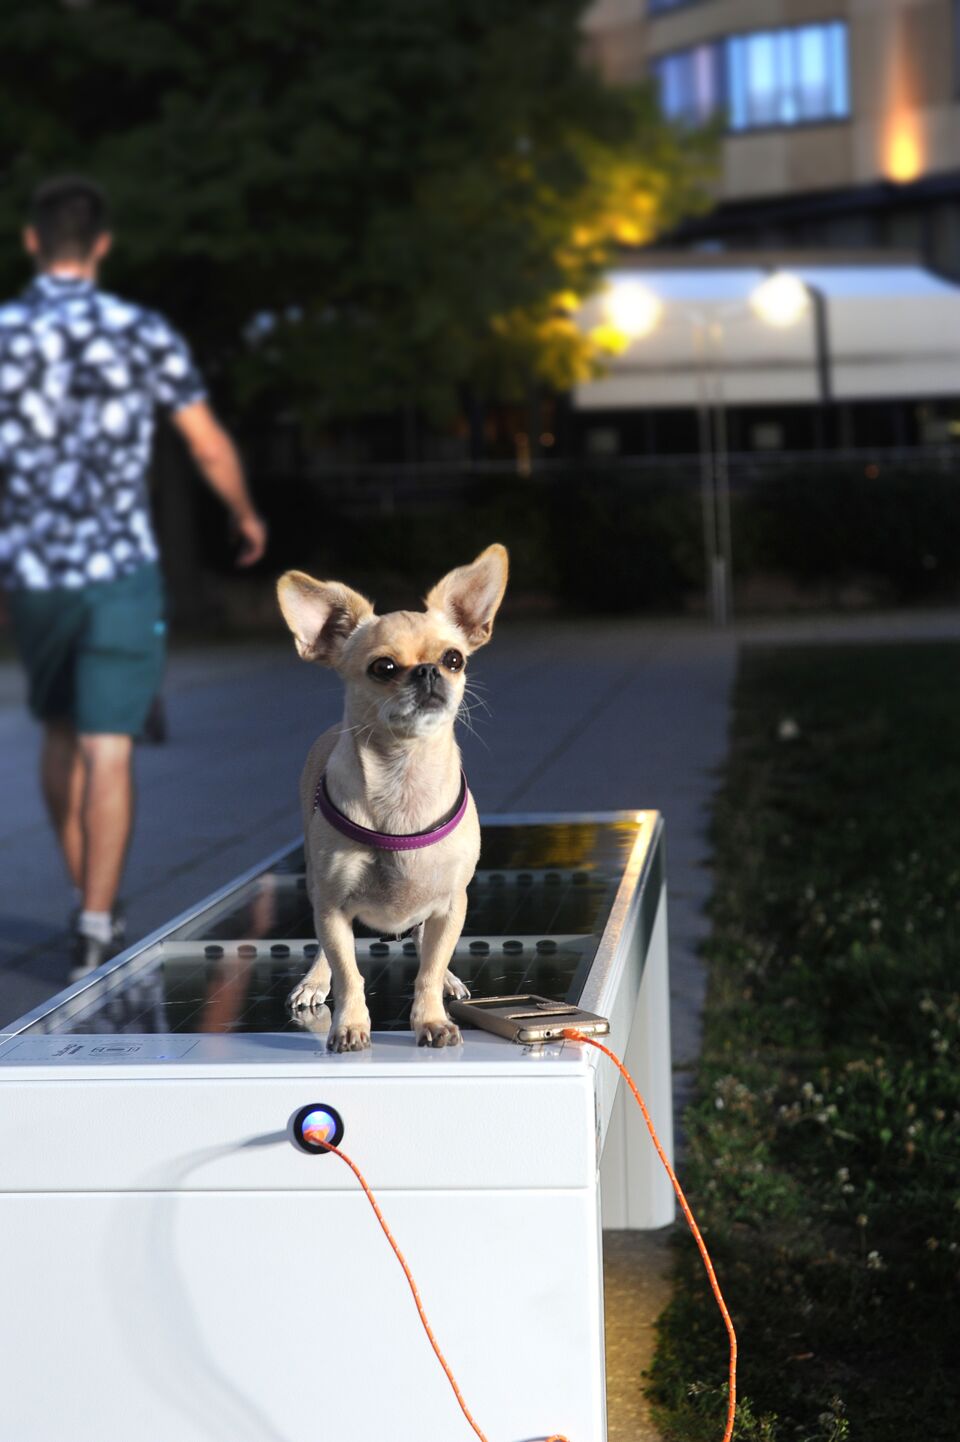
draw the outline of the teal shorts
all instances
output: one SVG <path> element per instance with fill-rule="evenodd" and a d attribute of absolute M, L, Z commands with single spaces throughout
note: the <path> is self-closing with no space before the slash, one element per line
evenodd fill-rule
<path fill-rule="evenodd" d="M 82 734 L 138 734 L 162 681 L 166 640 L 163 586 L 158 566 L 149 564 L 118 580 L 92 583 L 84 587 L 43 590 L 17 589 L 7 595 L 15 642 L 28 675 L 30 709 L 39 720 L 68 720 Z"/>

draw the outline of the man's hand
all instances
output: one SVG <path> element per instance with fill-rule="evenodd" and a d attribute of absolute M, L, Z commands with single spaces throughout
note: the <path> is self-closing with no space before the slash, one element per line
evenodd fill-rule
<path fill-rule="evenodd" d="M 230 438 L 204 400 L 183 408 L 174 414 L 173 421 L 185 439 L 195 462 L 209 483 L 229 508 L 242 542 L 237 564 L 242 567 L 253 566 L 262 556 L 266 550 L 267 528 L 253 507 L 244 477 L 242 463 Z"/>
<path fill-rule="evenodd" d="M 242 541 L 241 549 L 236 561 L 238 567 L 248 567 L 254 565 L 265 553 L 267 542 L 267 526 L 260 516 L 253 511 L 234 517 L 234 525 Z"/>

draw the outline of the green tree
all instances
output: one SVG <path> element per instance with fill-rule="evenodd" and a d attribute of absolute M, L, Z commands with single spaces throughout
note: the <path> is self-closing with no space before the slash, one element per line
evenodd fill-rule
<path fill-rule="evenodd" d="M 0 15 L 5 103 L 0 114 L 0 224 L 10 240 L 0 261 L 0 282 L 12 290 L 24 274 L 14 246 L 26 197 L 37 178 L 75 168 L 100 177 L 114 199 L 119 245 L 108 276 L 111 286 L 163 308 L 185 327 L 221 388 L 246 405 L 292 408 L 306 422 L 413 406 L 439 419 L 450 416 L 467 386 L 509 399 L 538 381 L 561 389 L 596 365 L 597 349 L 571 322 L 568 302 L 594 285 L 618 244 L 642 242 L 701 203 L 710 146 L 661 122 L 649 93 L 608 89 L 580 61 L 579 0 L 323 0 L 35 0 Z"/>

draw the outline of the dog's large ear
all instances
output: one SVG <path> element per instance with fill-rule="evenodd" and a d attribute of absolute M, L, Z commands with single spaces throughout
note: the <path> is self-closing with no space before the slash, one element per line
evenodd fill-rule
<path fill-rule="evenodd" d="M 508 554 L 504 545 L 490 545 L 472 564 L 457 568 L 444 577 L 427 595 L 427 608 L 441 611 L 461 630 L 472 650 L 488 642 L 492 633 L 494 618 L 503 598 L 508 576 Z"/>
<path fill-rule="evenodd" d="M 373 606 L 366 598 L 339 582 L 318 581 L 299 571 L 287 571 L 277 582 L 277 595 L 281 611 L 294 637 L 297 650 L 302 659 L 335 666 L 344 643 L 360 623 L 374 614 Z"/>

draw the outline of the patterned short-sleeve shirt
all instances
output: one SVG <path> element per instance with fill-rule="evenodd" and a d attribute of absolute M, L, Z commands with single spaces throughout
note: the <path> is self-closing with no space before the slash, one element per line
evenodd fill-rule
<path fill-rule="evenodd" d="M 36 278 L 20 299 L 0 306 L 0 579 L 7 587 L 32 589 L 71 588 L 114 579 L 158 558 L 150 517 L 147 482 L 156 406 L 175 412 L 205 398 L 205 390 L 186 343 L 162 316 L 105 293 L 82 279 L 45 274 Z"/>

